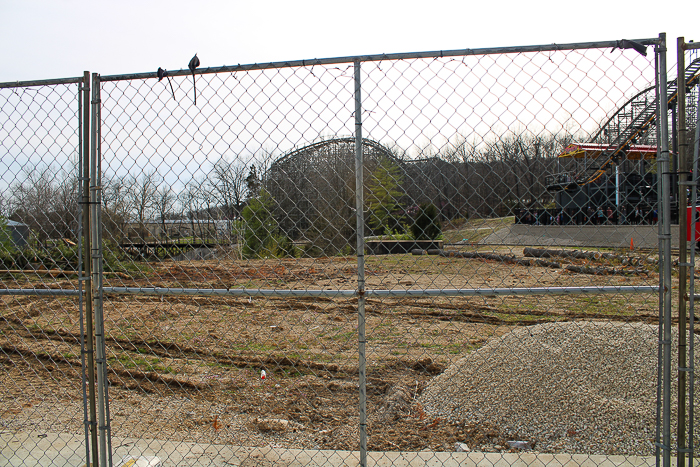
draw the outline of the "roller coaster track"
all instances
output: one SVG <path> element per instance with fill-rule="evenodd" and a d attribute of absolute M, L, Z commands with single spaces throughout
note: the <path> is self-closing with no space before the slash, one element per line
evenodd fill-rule
<path fill-rule="evenodd" d="M 606 130 L 610 131 L 616 118 L 619 122 L 624 115 L 622 111 L 631 110 L 631 122 L 620 131 L 618 124 L 617 135 L 610 143 L 608 147 L 612 148 L 607 154 L 607 159 L 585 180 L 578 183 L 579 187 L 595 182 L 604 175 L 607 169 L 619 156 L 624 155 L 625 150 L 636 141 L 647 135 L 656 124 L 656 112 L 657 104 L 656 97 L 650 101 L 646 98 L 649 93 L 654 91 L 655 86 L 650 86 L 631 98 L 613 114 L 593 137 L 591 141 L 597 141 Z M 686 88 L 691 88 L 700 84 L 700 57 L 689 64 L 685 71 Z M 668 105 L 669 109 L 675 104 L 678 97 L 677 79 L 669 82 L 667 86 Z M 633 112 L 634 107 L 643 105 L 643 109 L 634 116 Z"/>
<path fill-rule="evenodd" d="M 282 165 L 292 162 L 297 159 L 307 157 L 325 147 L 329 147 L 343 145 L 354 146 L 355 142 L 355 137 L 335 137 L 337 138 L 324 139 L 293 150 L 276 160 L 273 164 Z M 363 147 L 370 148 L 391 159 L 400 162 L 392 153 L 388 148 L 375 141 L 363 137 L 362 142 Z"/>

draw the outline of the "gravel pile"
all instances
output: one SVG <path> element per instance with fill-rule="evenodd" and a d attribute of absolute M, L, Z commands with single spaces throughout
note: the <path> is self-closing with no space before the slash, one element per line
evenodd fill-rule
<path fill-rule="evenodd" d="M 517 329 L 501 337 L 490 340 L 485 346 L 458 361 L 431 381 L 419 400 L 426 414 L 456 422 L 489 424 L 499 429 L 502 436 L 508 439 L 534 442 L 535 451 L 598 454 L 653 455 L 655 433 L 658 327 L 639 323 L 568 322 L 564 323 L 549 323 Z M 699 362 L 700 340 L 696 336 L 696 368 Z M 677 389 L 675 384 L 672 390 L 674 421 Z M 677 356 L 673 355 L 673 376 L 677 375 Z M 696 413 L 700 408 L 700 400 L 695 391 Z M 677 337 L 674 333 L 673 350 L 677 349 Z"/>

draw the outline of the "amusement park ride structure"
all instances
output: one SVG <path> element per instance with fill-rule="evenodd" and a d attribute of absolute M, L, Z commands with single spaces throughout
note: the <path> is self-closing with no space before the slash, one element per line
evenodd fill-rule
<path fill-rule="evenodd" d="M 565 214 L 566 218 L 578 223 L 589 221 L 588 214 L 591 210 L 613 209 L 615 223 L 626 223 L 630 218 L 631 213 L 649 214 L 656 211 L 657 197 L 657 175 L 654 170 L 657 153 L 655 128 L 656 130 L 657 109 L 654 86 L 650 86 L 629 99 L 604 123 L 590 141 L 585 143 L 573 143 L 567 146 L 558 157 L 560 173 L 547 177 L 545 182 L 548 190 L 554 195 L 556 210 Z M 685 70 L 686 90 L 691 94 L 700 88 L 700 58 L 695 58 Z M 678 96 L 677 79 L 668 83 L 668 108 L 675 118 Z M 672 197 L 672 218 L 677 220 L 678 206 L 678 196 L 675 192 Z M 697 123 L 697 109 L 688 105 L 689 121 Z M 672 156 L 673 163 L 672 172 L 677 172 L 677 158 Z M 673 140 L 674 155 L 677 142 Z"/>

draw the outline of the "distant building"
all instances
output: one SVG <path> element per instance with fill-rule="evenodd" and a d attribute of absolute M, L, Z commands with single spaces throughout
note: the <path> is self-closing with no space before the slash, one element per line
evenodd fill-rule
<path fill-rule="evenodd" d="M 25 224 L 18 222 L 10 220 L 5 220 L 8 232 L 13 243 L 16 248 L 21 249 L 26 248 L 30 234 L 29 226 Z"/>
<path fill-rule="evenodd" d="M 129 222 L 126 226 L 126 237 L 131 241 L 151 241 L 156 239 L 161 240 L 174 240 L 191 237 L 205 239 L 216 239 L 227 238 L 231 236 L 231 227 L 232 221 L 226 220 L 215 220 L 211 219 L 197 220 L 184 219 L 182 220 L 146 220 L 142 224 L 136 221 Z"/>

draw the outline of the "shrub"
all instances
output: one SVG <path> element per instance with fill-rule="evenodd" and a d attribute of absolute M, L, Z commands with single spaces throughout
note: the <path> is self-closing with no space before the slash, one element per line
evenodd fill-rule
<path fill-rule="evenodd" d="M 427 205 L 421 205 L 411 227 L 411 231 L 415 240 L 436 240 L 442 234 L 439 218 L 439 213 L 436 207 L 432 203 Z"/>
<path fill-rule="evenodd" d="M 277 247 L 276 256 L 286 257 L 290 257 L 294 258 L 299 256 L 299 250 L 294 244 L 292 240 L 287 236 L 280 236 L 276 238 L 276 243 Z"/>
<path fill-rule="evenodd" d="M 11 234 L 7 226 L 7 222 L 4 218 L 0 217 L 0 264 L 6 268 L 11 268 L 14 262 L 14 257 L 17 251 L 13 241 L 12 242 Z"/>
<path fill-rule="evenodd" d="M 245 221 L 245 225 L 243 235 L 244 239 L 244 243 L 242 252 L 244 257 L 248 258 L 265 257 L 275 256 L 275 235 L 278 228 L 277 224 L 272 214 L 273 205 L 273 200 L 267 191 L 262 190 L 258 198 L 251 199 L 242 212 L 242 216 Z"/>
<path fill-rule="evenodd" d="M 367 223 L 374 233 L 380 235 L 389 234 L 393 231 L 402 231 L 402 215 L 398 214 L 402 210 L 400 200 L 403 195 L 401 188 L 403 181 L 403 175 L 399 166 L 391 159 L 384 157 L 369 179 L 367 186 L 369 191 L 367 198 L 369 212 Z"/>
<path fill-rule="evenodd" d="M 261 190 L 258 198 L 252 199 L 241 213 L 245 223 L 243 230 L 243 246 L 242 253 L 245 258 L 258 258 L 290 256 L 295 257 L 298 253 L 289 237 L 279 234 L 278 224 L 273 215 L 274 201 L 270 194 L 266 190 Z"/>

